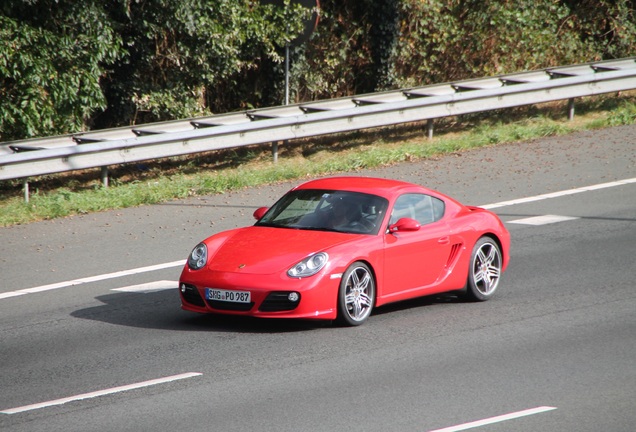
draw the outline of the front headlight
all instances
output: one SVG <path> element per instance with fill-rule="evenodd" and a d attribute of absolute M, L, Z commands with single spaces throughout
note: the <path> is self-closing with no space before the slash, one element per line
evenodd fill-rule
<path fill-rule="evenodd" d="M 203 243 L 199 243 L 193 250 L 188 258 L 188 265 L 191 269 L 196 270 L 200 269 L 206 265 L 207 261 L 207 246 Z"/>
<path fill-rule="evenodd" d="M 310 256 L 306 258 L 289 269 L 287 273 L 289 277 L 299 278 L 311 276 L 315 274 L 319 271 L 324 267 L 328 260 L 328 255 L 323 252 Z"/>

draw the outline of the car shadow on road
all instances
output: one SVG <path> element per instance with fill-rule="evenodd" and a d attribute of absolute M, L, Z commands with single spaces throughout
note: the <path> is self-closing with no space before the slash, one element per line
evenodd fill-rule
<path fill-rule="evenodd" d="M 122 292 L 112 293 L 96 297 L 103 304 L 74 311 L 70 315 L 76 318 L 91 320 L 117 325 L 142 328 L 178 331 L 204 331 L 246 333 L 279 333 L 309 331 L 331 326 L 331 321 L 319 321 L 280 319 L 263 319 L 223 315 L 207 315 L 188 312 L 181 310 L 179 295 L 176 289 L 172 289 L 143 293 L 132 293 Z"/>
<path fill-rule="evenodd" d="M 418 309 L 437 305 L 466 303 L 466 301 L 455 292 L 450 292 L 448 293 L 444 293 L 426 296 L 424 296 L 389 304 L 374 309 L 371 317 L 394 313 L 398 313 L 401 311 L 407 311 L 413 309 Z"/>

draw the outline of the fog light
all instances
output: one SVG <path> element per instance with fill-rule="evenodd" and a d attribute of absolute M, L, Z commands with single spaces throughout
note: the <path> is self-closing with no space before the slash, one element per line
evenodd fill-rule
<path fill-rule="evenodd" d="M 300 296 L 299 295 L 297 292 L 292 292 L 288 294 L 288 300 L 291 302 L 296 302 L 298 301 Z"/>
<path fill-rule="evenodd" d="M 187 284 L 181 284 L 180 289 L 182 293 L 185 293 L 187 288 L 186 285 Z"/>

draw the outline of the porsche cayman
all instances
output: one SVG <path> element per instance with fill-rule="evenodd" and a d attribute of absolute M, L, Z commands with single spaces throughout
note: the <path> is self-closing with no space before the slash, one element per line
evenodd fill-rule
<path fill-rule="evenodd" d="M 360 325 L 368 319 L 374 308 L 393 302 L 445 292 L 456 292 L 472 301 L 486 301 L 494 295 L 509 261 L 510 235 L 500 219 L 493 212 L 474 206 L 467 206 L 439 192 L 411 183 L 379 178 L 357 177 L 333 177 L 310 181 L 293 188 L 269 208 L 261 207 L 254 212 L 256 224 L 215 234 L 194 247 L 181 273 L 179 287 L 182 308 L 191 312 L 242 315 L 257 317 L 335 320 L 345 326 Z"/>

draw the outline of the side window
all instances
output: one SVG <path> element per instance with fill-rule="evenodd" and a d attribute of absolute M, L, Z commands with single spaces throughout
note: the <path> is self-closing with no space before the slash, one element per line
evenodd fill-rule
<path fill-rule="evenodd" d="M 444 201 L 431 196 L 423 194 L 404 194 L 397 199 L 392 212 L 390 221 L 391 225 L 401 218 L 406 217 L 415 219 L 422 225 L 428 224 L 436 221 L 442 218 L 444 213 Z"/>
<path fill-rule="evenodd" d="M 445 202 L 440 199 L 433 197 L 431 197 L 433 206 L 434 220 L 434 221 L 438 221 L 439 220 L 444 216 L 445 210 Z"/>

